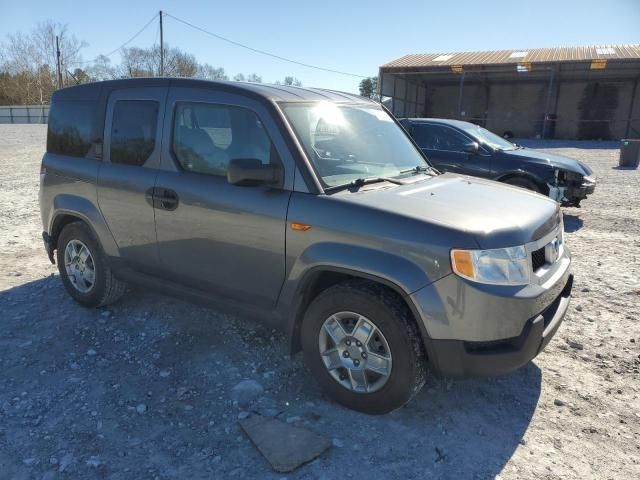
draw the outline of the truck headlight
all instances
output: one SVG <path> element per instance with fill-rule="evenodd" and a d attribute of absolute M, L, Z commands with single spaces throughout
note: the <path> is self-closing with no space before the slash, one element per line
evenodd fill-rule
<path fill-rule="evenodd" d="M 525 246 L 516 246 L 507 248 L 480 250 L 467 250 L 455 249 L 451 250 L 451 260 L 453 272 L 462 277 L 479 283 L 505 285 L 524 285 L 530 282 L 530 269 Z"/>

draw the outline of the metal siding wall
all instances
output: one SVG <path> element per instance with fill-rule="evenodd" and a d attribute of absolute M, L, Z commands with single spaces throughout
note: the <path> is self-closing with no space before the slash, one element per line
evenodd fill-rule
<path fill-rule="evenodd" d="M 382 96 L 389 97 L 394 97 L 394 85 L 396 77 L 392 74 L 382 74 Z"/>

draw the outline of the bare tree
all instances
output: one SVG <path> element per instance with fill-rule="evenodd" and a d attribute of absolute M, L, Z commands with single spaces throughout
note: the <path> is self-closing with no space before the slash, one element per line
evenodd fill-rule
<path fill-rule="evenodd" d="M 132 47 L 123 49 L 122 52 L 121 76 L 128 77 L 147 77 L 160 75 L 160 49 L 159 45 L 148 48 Z M 164 50 L 164 72 L 165 76 L 187 77 L 193 77 L 197 75 L 199 66 L 194 55 L 181 51 L 179 48 L 166 46 Z"/>
<path fill-rule="evenodd" d="M 242 82 L 246 81 L 244 74 L 240 73 L 237 73 L 233 78 L 234 81 Z"/>
<path fill-rule="evenodd" d="M 256 74 L 257 73 L 252 73 L 247 76 L 247 82 L 258 83 L 262 83 L 262 77 Z"/>
<path fill-rule="evenodd" d="M 111 60 L 104 55 L 100 55 L 94 60 L 93 64 L 87 70 L 90 79 L 94 81 L 109 80 L 116 79 L 120 77 L 119 69 L 111 64 Z"/>
<path fill-rule="evenodd" d="M 230 79 L 226 74 L 224 68 L 220 67 L 216 68 L 212 66 L 207 63 L 199 65 L 195 77 L 200 79 L 209 80 L 221 80 L 225 81 Z"/>
<path fill-rule="evenodd" d="M 62 72 L 74 68 L 82 63 L 81 51 L 87 44 L 69 33 L 66 25 L 49 21 L 37 25 L 29 34 L 20 33 L 7 35 L 7 42 L 0 47 L 0 70 L 9 76 L 3 78 L 6 82 L 3 87 L 14 92 L 14 102 L 28 104 L 43 104 L 48 102 L 51 94 L 57 87 L 56 70 L 56 36 L 58 37 L 61 56 Z"/>
<path fill-rule="evenodd" d="M 302 86 L 302 82 L 298 79 L 292 76 L 286 76 L 284 80 L 284 84 L 287 85 L 294 86 L 298 86 L 298 87 Z"/>

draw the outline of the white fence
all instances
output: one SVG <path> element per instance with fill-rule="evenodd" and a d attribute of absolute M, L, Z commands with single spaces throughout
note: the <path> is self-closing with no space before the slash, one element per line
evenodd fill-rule
<path fill-rule="evenodd" d="M 26 106 L 0 106 L 0 124 L 45 124 L 48 122 L 49 110 L 49 105 L 28 105 Z"/>

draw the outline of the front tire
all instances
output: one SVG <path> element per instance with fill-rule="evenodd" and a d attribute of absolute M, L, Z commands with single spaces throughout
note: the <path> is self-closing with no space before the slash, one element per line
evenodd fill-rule
<path fill-rule="evenodd" d="M 419 331 L 407 306 L 398 296 L 381 285 L 361 280 L 350 280 L 328 288 L 315 299 L 306 311 L 301 333 L 305 362 L 318 382 L 332 399 L 348 408 L 370 414 L 384 414 L 401 407 L 419 392 L 426 379 L 426 365 L 423 345 Z"/>
<path fill-rule="evenodd" d="M 58 238 L 57 247 L 57 265 L 63 283 L 70 296 L 80 304 L 87 307 L 100 307 L 116 302 L 124 293 L 127 285 L 115 277 L 98 242 L 87 225 L 82 222 L 73 222 L 64 227 Z"/>

